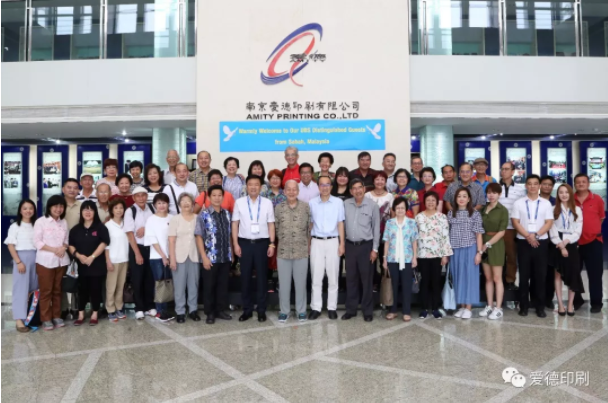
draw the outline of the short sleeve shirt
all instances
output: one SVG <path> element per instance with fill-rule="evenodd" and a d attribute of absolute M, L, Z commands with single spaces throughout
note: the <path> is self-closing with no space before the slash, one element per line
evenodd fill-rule
<path fill-rule="evenodd" d="M 476 234 L 485 233 L 483 228 L 482 217 L 478 211 L 474 211 L 473 215 L 469 216 L 468 210 L 454 210 L 449 212 L 448 213 L 448 221 L 450 225 L 450 241 L 452 248 L 458 248 L 469 247 L 476 244 L 477 241 Z"/>
<path fill-rule="evenodd" d="M 231 217 L 229 212 L 222 208 L 219 213 L 212 207 L 202 210 L 198 216 L 194 235 L 202 237 L 205 248 L 205 252 L 211 263 L 223 263 L 230 262 L 232 258 L 232 253 L 230 245 L 231 229 Z"/>
<path fill-rule="evenodd" d="M 554 220 L 553 212 L 553 208 L 548 200 L 544 199 L 539 196 L 536 200 L 531 200 L 527 197 L 517 200 L 514 204 L 511 216 L 512 219 L 518 219 L 525 230 L 531 232 L 538 232 L 544 225 L 546 220 Z M 535 231 L 529 231 L 529 223 L 534 223 L 535 227 Z M 538 238 L 542 240 L 548 239 L 548 232 Z M 524 239 L 524 236 L 518 233 L 516 238 Z"/>
<path fill-rule="evenodd" d="M 92 225 L 87 229 L 83 224 L 79 224 L 70 230 L 69 239 L 69 245 L 74 247 L 77 253 L 87 256 L 90 256 L 94 253 L 101 243 L 108 245 L 110 244 L 110 237 L 106 226 L 100 222 Z M 90 267 L 82 264 L 77 259 L 79 276 L 92 276 L 96 277 L 105 275 L 107 271 L 105 252 L 101 252 L 94 260 Z"/>
<path fill-rule="evenodd" d="M 473 205 L 475 207 L 479 205 L 484 206 L 486 203 L 486 197 L 483 191 L 482 186 L 474 182 L 470 182 L 467 186 L 462 185 L 462 183 L 459 179 L 459 181 L 452 183 L 448 188 L 444 195 L 443 200 L 450 203 L 454 208 L 454 198 L 457 190 L 464 187 L 468 188 L 471 194 Z"/>
<path fill-rule="evenodd" d="M 283 259 L 304 259 L 308 257 L 308 242 L 309 234 L 310 212 L 309 204 L 298 200 L 295 208 L 290 207 L 287 201 L 276 206 L 275 211 L 275 221 L 277 238 L 281 241 L 278 244 L 277 257 Z"/>

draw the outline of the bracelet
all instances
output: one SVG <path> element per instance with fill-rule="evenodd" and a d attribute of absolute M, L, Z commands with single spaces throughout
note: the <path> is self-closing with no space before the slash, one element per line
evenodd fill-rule
<path fill-rule="evenodd" d="M 21 261 L 15 263 L 18 265 L 22 263 L 22 261 Z"/>
<path fill-rule="evenodd" d="M 274 248 L 276 248 L 276 244 L 275 246 L 272 242 L 270 245 L 269 243 L 269 247 Z"/>

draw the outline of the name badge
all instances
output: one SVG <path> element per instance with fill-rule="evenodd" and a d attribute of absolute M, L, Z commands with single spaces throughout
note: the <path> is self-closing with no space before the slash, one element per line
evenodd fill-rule
<path fill-rule="evenodd" d="M 528 232 L 532 232 L 536 233 L 537 231 L 537 227 L 535 223 L 531 222 L 529 224 L 528 222 L 527 228 Z"/>
<path fill-rule="evenodd" d="M 254 234 L 259 234 L 260 230 L 260 228 L 259 223 L 252 223 L 251 226 L 251 233 Z"/>

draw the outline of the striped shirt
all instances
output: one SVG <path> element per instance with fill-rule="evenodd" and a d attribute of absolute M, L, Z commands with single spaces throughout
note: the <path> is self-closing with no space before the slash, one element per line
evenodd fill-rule
<path fill-rule="evenodd" d="M 92 192 L 89 196 L 85 196 L 83 192 L 85 191 L 83 189 L 76 198 L 77 201 L 85 201 L 89 200 L 92 201 L 97 202 L 97 198 L 95 189 L 94 188 Z"/>

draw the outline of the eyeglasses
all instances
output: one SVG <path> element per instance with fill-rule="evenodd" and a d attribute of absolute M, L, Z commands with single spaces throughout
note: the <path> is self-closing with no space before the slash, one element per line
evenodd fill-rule
<path fill-rule="evenodd" d="M 286 157 L 296 157 L 297 155 L 298 154 L 290 153 L 289 154 L 285 154 Z"/>
<path fill-rule="evenodd" d="M 333 185 L 329 184 L 320 184 L 319 187 L 324 188 L 330 187 Z"/>
<path fill-rule="evenodd" d="M 501 168 L 501 171 L 508 171 L 512 170 L 512 168 Z"/>

